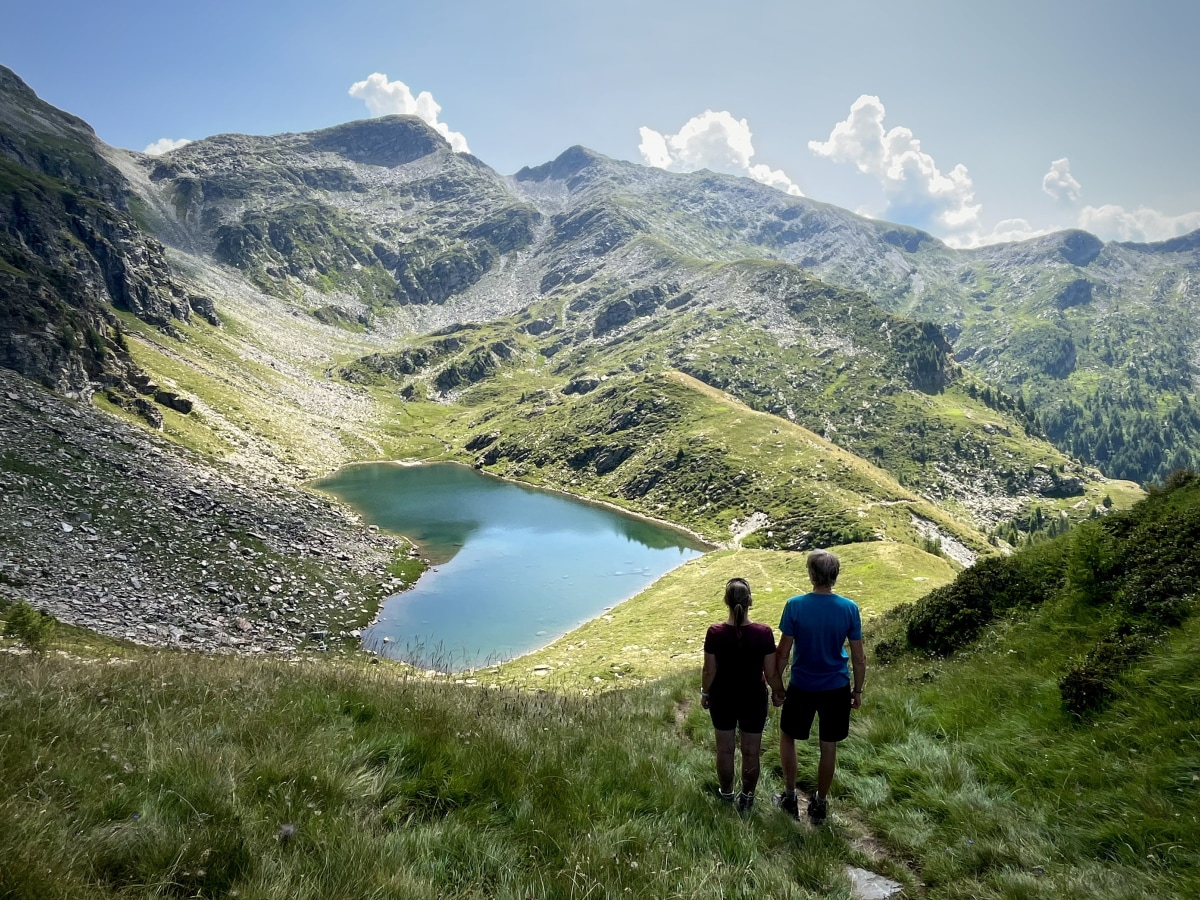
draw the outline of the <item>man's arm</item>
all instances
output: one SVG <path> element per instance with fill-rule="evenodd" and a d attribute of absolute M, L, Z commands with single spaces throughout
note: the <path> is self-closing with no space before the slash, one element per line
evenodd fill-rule
<path fill-rule="evenodd" d="M 865 681 L 867 667 L 863 640 L 849 640 L 851 660 L 853 672 L 853 681 L 851 707 L 856 709 L 861 706 L 862 692 Z"/>
<path fill-rule="evenodd" d="M 772 670 L 768 676 L 768 681 L 772 689 L 773 703 L 778 706 L 782 704 L 785 693 L 782 677 L 783 672 L 785 671 L 793 644 L 793 637 L 786 635 L 782 635 L 774 655 L 774 662 Z"/>
<path fill-rule="evenodd" d="M 702 670 L 701 704 L 704 709 L 709 709 L 709 693 L 717 671 L 717 659 L 715 653 L 705 652 Z"/>

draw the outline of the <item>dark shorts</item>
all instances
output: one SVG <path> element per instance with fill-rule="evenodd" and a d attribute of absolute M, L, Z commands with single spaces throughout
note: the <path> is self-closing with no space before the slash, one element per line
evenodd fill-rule
<path fill-rule="evenodd" d="M 710 699 L 710 716 L 715 729 L 721 731 L 733 730 L 736 726 L 745 734 L 762 734 L 768 715 L 768 699 L 765 687 L 759 690 L 731 697 L 713 695 Z"/>
<path fill-rule="evenodd" d="M 845 687 L 822 691 L 805 691 L 789 685 L 780 720 L 780 729 L 795 740 L 805 740 L 809 738 L 814 716 L 819 717 L 819 740 L 823 742 L 840 742 L 848 736 L 850 719 L 851 688 L 848 683 Z"/>

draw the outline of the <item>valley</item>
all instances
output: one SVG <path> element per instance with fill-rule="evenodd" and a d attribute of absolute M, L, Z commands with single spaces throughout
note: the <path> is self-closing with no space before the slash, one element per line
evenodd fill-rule
<path fill-rule="evenodd" d="M 1160 244 L 1106 243 L 1079 231 L 956 251 L 927 234 L 713 172 L 667 173 L 578 148 L 505 177 L 413 116 L 386 116 L 301 134 L 215 136 L 154 157 L 104 145 L 86 123 L 41 101 L 15 74 L 0 66 L 0 610 L 0 782 L 0 896 L 231 896 L 849 896 L 848 866 L 893 877 L 908 897 L 1188 897 L 1196 892 L 1197 508 L 1197 233 Z M 546 646 L 505 662 L 446 673 L 381 659 L 359 645 L 385 598 L 414 584 L 430 561 L 406 536 L 384 533 L 314 488 L 315 481 L 353 462 L 455 462 L 686 529 L 715 548 Z M 872 680 L 839 780 L 831 828 L 812 832 L 761 804 L 747 820 L 722 815 L 711 788 L 711 725 L 694 698 L 704 627 L 721 617 L 719 586 L 736 574 L 755 585 L 754 619 L 774 623 L 785 598 L 804 587 L 804 550 L 836 547 L 847 593 L 862 603 Z M 20 629 L 43 613 L 59 623 L 48 649 Z M 780 759 L 766 752 L 766 791 L 779 786 Z"/>

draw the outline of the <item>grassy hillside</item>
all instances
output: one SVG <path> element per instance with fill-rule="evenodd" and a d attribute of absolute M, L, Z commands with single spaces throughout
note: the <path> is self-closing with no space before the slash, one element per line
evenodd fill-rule
<path fill-rule="evenodd" d="M 972 609 L 973 569 L 922 599 L 864 623 L 872 657 L 865 701 L 842 753 L 830 827 L 815 832 L 761 803 L 745 821 L 715 801 L 710 726 L 696 703 L 696 662 L 681 658 L 679 672 L 626 689 L 591 694 L 463 684 L 419 677 L 400 666 L 216 658 L 65 641 L 72 655 L 6 656 L 0 668 L 0 777 L 11 789 L 0 803 L 0 895 L 19 898 L 168 896 L 321 897 L 850 896 L 845 865 L 865 866 L 903 882 L 906 896 L 938 898 L 1186 898 L 1200 892 L 1200 750 L 1193 725 L 1200 715 L 1200 619 L 1194 613 L 1200 483 L 1183 477 L 1139 506 L 1095 527 L 987 564 L 994 605 L 970 621 L 937 613 Z M 706 582 L 735 569 L 750 576 L 764 611 L 792 571 L 754 571 L 756 552 L 709 556 Z M 845 588 L 872 607 L 887 581 L 876 581 L 846 547 Z M 1107 686 L 1099 702 L 1077 709 L 1069 703 L 1073 673 L 1089 667 Z M 922 650 L 930 621 L 958 636 L 948 656 Z M 779 786 L 774 724 L 769 725 L 763 795 Z M 800 787 L 812 789 L 814 746 L 802 749 Z M 1115 632 L 1132 651 L 1105 670 Z M 888 595 L 912 569 L 896 564 Z"/>
<path fill-rule="evenodd" d="M 808 590 L 805 553 L 737 549 L 713 552 L 685 563 L 639 594 L 539 650 L 495 668 L 472 674 L 481 682 L 547 687 L 559 690 L 597 690 L 641 684 L 689 666 L 699 671 L 705 632 L 709 624 L 725 619 L 726 611 L 722 600 L 725 582 L 734 576 L 747 578 L 754 594 L 751 619 L 777 627 L 786 598 Z M 868 624 L 898 604 L 910 602 L 954 579 L 955 569 L 947 560 L 902 543 L 872 542 L 835 547 L 846 574 L 838 589 L 858 601 Z"/>

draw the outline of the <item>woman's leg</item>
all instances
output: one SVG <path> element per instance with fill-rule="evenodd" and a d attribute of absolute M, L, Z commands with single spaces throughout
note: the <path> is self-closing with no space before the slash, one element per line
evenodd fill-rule
<path fill-rule="evenodd" d="M 742 791 L 746 794 L 751 794 L 755 791 L 759 778 L 762 733 L 747 733 L 743 732 L 741 736 L 742 768 Z"/>
<path fill-rule="evenodd" d="M 717 770 L 719 785 L 722 792 L 729 795 L 732 791 L 734 772 L 735 730 L 726 731 L 714 729 L 716 737 Z"/>

